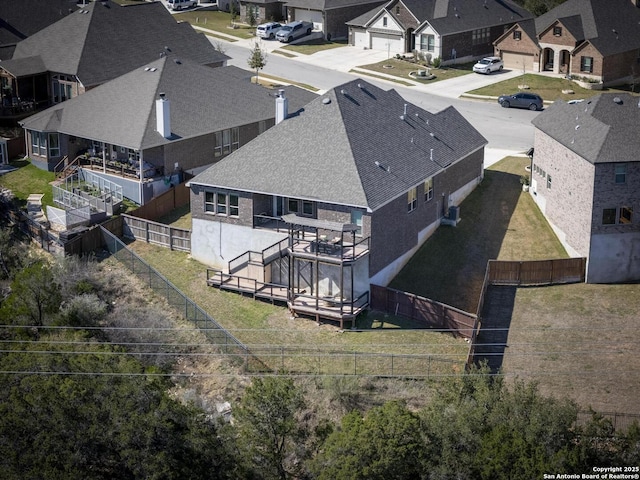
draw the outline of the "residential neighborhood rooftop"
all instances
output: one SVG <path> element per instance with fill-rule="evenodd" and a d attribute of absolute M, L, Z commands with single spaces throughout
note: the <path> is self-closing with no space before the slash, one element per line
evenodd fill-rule
<path fill-rule="evenodd" d="M 550 106 L 532 121 L 533 125 L 560 143 L 592 163 L 625 162 L 637 157 L 640 150 L 640 102 L 637 97 L 624 93 L 605 93 L 584 101 L 572 104 L 559 100 Z"/>
<path fill-rule="evenodd" d="M 136 150 L 142 150 L 201 135 L 271 118 L 275 115 L 275 92 L 250 82 L 252 73 L 232 66 L 211 68 L 172 55 L 168 55 L 135 69 L 129 73 L 55 106 L 25 119 L 22 123 L 25 128 L 40 131 L 52 131 L 119 145 Z M 156 116 L 155 103 L 161 92 L 171 103 L 171 138 L 165 138 L 156 131 Z M 294 112 L 317 95 L 295 87 L 287 87 L 285 91 L 289 99 L 290 111 Z"/>
<path fill-rule="evenodd" d="M 28 63 L 27 58 L 39 57 L 46 71 L 77 76 L 86 89 L 124 74 L 165 54 L 171 53 L 204 65 L 223 64 L 229 57 L 215 50 L 207 38 L 202 33 L 197 33 L 189 23 L 177 23 L 161 2 L 146 2 L 139 5 L 121 6 L 109 0 L 91 2 L 46 28 L 20 42 L 16 47 L 12 59 L 1 61 L 0 66 L 15 76 L 39 73 L 32 70 L 39 64 L 36 60 Z"/>
<path fill-rule="evenodd" d="M 310 103 L 300 112 L 270 129 L 237 151 L 192 179 L 191 184 L 213 185 L 226 188 L 334 203 L 375 210 L 428 178 L 445 169 L 454 162 L 485 146 L 487 142 L 452 106 L 434 114 L 407 102 L 394 90 L 386 91 L 358 79 L 335 88 Z"/>

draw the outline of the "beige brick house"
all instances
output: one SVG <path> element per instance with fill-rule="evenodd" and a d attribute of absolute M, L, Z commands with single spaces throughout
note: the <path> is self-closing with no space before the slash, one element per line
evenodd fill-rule
<path fill-rule="evenodd" d="M 570 254 L 587 258 L 587 283 L 614 283 L 640 280 L 640 157 L 640 104 L 638 98 L 627 94 L 614 94 L 606 93 L 585 101 L 573 104 L 557 101 L 532 121 L 535 127 L 533 164 L 530 193 Z"/>

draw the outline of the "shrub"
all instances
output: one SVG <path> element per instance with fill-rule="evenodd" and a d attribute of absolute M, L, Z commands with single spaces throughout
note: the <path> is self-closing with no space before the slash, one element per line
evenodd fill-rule
<path fill-rule="evenodd" d="M 67 326 L 92 326 L 97 324 L 103 319 L 107 312 L 107 304 L 103 301 L 94 293 L 85 293 L 73 297 L 62 305 L 60 311 L 60 318 L 58 323 Z"/>
<path fill-rule="evenodd" d="M 436 57 L 432 59 L 432 64 L 434 68 L 439 68 L 441 65 L 442 61 L 440 57 Z"/>

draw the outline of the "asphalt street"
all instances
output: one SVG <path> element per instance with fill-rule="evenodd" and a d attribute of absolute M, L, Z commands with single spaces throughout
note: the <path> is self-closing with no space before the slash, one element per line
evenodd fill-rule
<path fill-rule="evenodd" d="M 396 82 L 370 77 L 359 72 L 351 72 L 356 67 L 381 61 L 387 58 L 387 53 L 348 46 L 323 51 L 312 55 L 301 55 L 289 58 L 272 51 L 283 46 L 279 41 L 260 41 L 260 46 L 267 54 L 265 67 L 260 73 L 312 86 L 318 89 L 320 93 L 359 77 L 383 89 L 393 88 L 406 100 L 431 112 L 436 112 L 453 105 L 488 141 L 484 165 L 488 166 L 507 155 L 525 153 L 533 144 L 533 127 L 530 122 L 539 112 L 501 108 L 495 100 L 472 99 L 459 97 L 465 92 L 518 75 L 520 72 L 506 71 L 490 75 L 470 74 L 450 80 L 424 85 L 404 86 Z M 256 39 L 227 42 L 209 36 L 213 44 L 221 47 L 230 58 L 228 64 L 249 70 L 247 60 Z"/>

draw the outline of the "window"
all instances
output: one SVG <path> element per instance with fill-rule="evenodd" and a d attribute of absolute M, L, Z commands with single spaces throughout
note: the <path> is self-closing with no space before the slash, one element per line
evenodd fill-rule
<path fill-rule="evenodd" d="M 233 127 L 235 128 L 223 130 L 223 131 L 214 133 L 214 157 L 219 157 L 239 148 L 239 127 Z"/>
<path fill-rule="evenodd" d="M 356 235 L 362 235 L 363 215 L 362 211 L 355 210 L 351 210 L 351 223 L 357 226 L 358 230 L 356 231 Z"/>
<path fill-rule="evenodd" d="M 590 73 L 594 72 L 593 71 L 593 58 L 591 57 L 582 56 L 581 59 L 580 68 L 581 72 Z"/>
<path fill-rule="evenodd" d="M 304 215 L 313 216 L 314 213 L 313 202 L 309 201 L 303 200 L 302 205 L 302 212 Z"/>
<path fill-rule="evenodd" d="M 553 35 L 556 36 L 561 36 L 562 34 L 562 27 L 558 26 L 554 26 L 553 29 Z"/>
<path fill-rule="evenodd" d="M 54 103 L 58 103 L 62 102 L 71 98 L 72 96 L 74 81 L 72 77 L 65 75 L 53 75 L 52 81 L 53 99 Z"/>
<path fill-rule="evenodd" d="M 396 15 L 399 15 L 400 13 L 400 7 L 398 4 L 396 7 Z"/>
<path fill-rule="evenodd" d="M 383 18 L 383 26 L 386 27 L 387 27 L 387 23 L 388 21 L 386 16 L 384 17 Z"/>
<path fill-rule="evenodd" d="M 431 179 L 426 180 L 424 184 L 424 191 L 425 201 L 430 201 L 433 197 L 433 178 L 429 178 Z"/>
<path fill-rule="evenodd" d="M 481 44 L 489 42 L 490 34 L 490 28 L 485 28 L 477 29 L 472 31 L 472 44 L 475 45 Z"/>
<path fill-rule="evenodd" d="M 214 157 L 220 157 L 222 154 L 222 132 L 215 132 L 214 135 Z"/>
<path fill-rule="evenodd" d="M 521 31 L 517 30 L 516 29 L 513 33 L 513 39 L 518 41 L 521 40 Z"/>
<path fill-rule="evenodd" d="M 416 208 L 417 204 L 417 190 L 415 187 L 408 191 L 408 212 L 412 212 Z"/>
<path fill-rule="evenodd" d="M 420 38 L 421 43 L 420 45 L 420 49 L 424 51 L 433 52 L 434 52 L 435 48 L 435 37 L 436 36 L 432 35 L 423 34 Z"/>
<path fill-rule="evenodd" d="M 612 225 L 616 223 L 616 213 L 617 213 L 615 208 L 607 208 L 603 209 L 603 217 L 602 221 L 603 225 Z"/>
<path fill-rule="evenodd" d="M 230 130 L 227 129 L 222 132 L 222 149 L 224 154 L 226 154 L 230 153 L 231 149 L 231 137 Z"/>
<path fill-rule="evenodd" d="M 205 212 L 211 212 L 220 215 L 239 216 L 239 199 L 238 195 L 222 193 L 223 192 L 217 192 L 205 191 L 204 208 Z"/>
<path fill-rule="evenodd" d="M 624 206 L 619 208 L 607 208 L 603 209 L 603 219 L 602 221 L 603 225 L 628 224 L 632 224 L 633 211 L 632 207 L 628 206 Z"/>
<path fill-rule="evenodd" d="M 631 224 L 632 222 L 632 208 L 630 207 L 622 207 L 620 208 L 620 212 L 619 223 L 622 224 Z"/>
<path fill-rule="evenodd" d="M 232 139 L 232 149 L 235 150 L 239 148 L 239 127 L 235 127 L 231 129 Z"/>
<path fill-rule="evenodd" d="M 135 150 L 127 148 L 126 150 L 127 152 L 127 157 L 129 161 L 134 162 L 134 163 L 139 162 L 140 158 L 140 152 L 137 150 Z"/>
<path fill-rule="evenodd" d="M 615 166 L 615 183 L 618 184 L 625 184 L 626 182 L 626 164 L 618 164 L 616 165 Z"/>
<path fill-rule="evenodd" d="M 42 156 L 46 156 L 47 152 L 46 141 L 46 133 L 42 132 L 31 131 L 32 154 Z"/>
<path fill-rule="evenodd" d="M 294 213 L 298 213 L 299 211 L 299 203 L 297 199 L 288 199 L 288 212 Z"/>
<path fill-rule="evenodd" d="M 48 134 L 49 156 L 52 157 L 56 157 L 60 156 L 60 152 L 59 137 L 57 133 L 50 133 Z"/>
<path fill-rule="evenodd" d="M 547 178 L 547 189 L 551 189 L 551 175 L 548 175 Z"/>
<path fill-rule="evenodd" d="M 259 121 L 258 126 L 258 133 L 261 134 L 265 132 L 266 130 L 266 121 L 262 120 L 263 121 Z"/>

